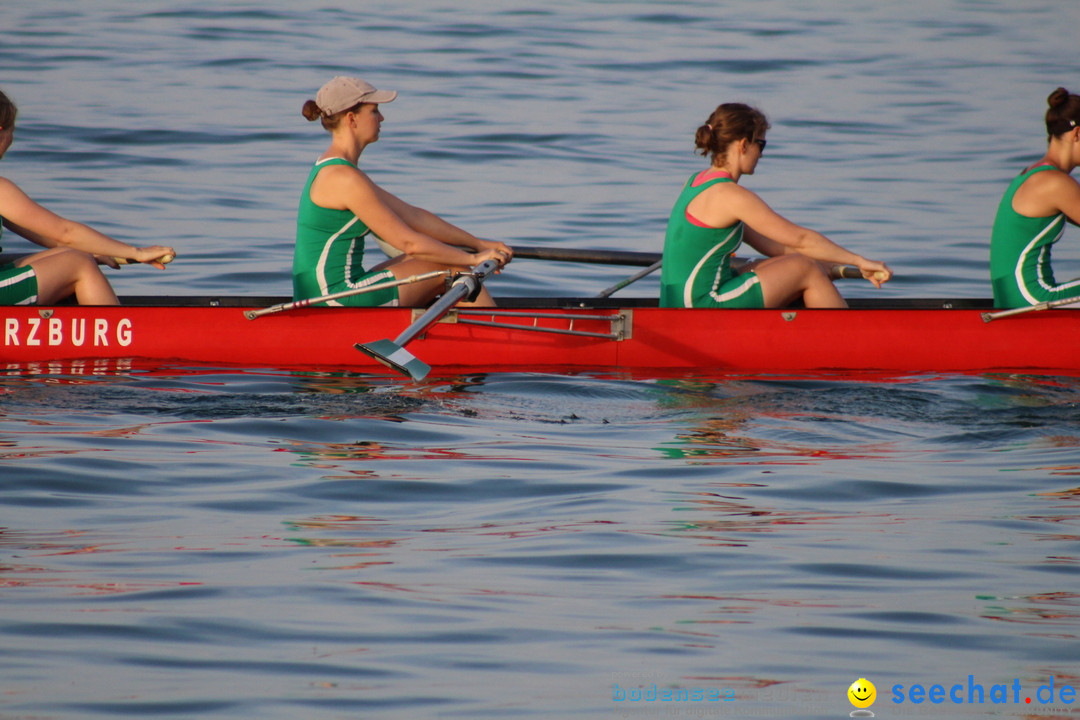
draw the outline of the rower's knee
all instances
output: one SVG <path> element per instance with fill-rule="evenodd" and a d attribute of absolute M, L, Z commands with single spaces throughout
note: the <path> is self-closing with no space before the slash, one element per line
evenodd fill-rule
<path fill-rule="evenodd" d="M 821 264 L 817 261 L 805 255 L 799 254 L 793 256 L 798 258 L 801 271 L 810 276 L 818 276 L 827 278 L 827 274 Z"/>
<path fill-rule="evenodd" d="M 94 256 L 82 251 L 72 249 L 67 251 L 73 255 L 68 260 L 81 271 L 101 272 Z"/>
<path fill-rule="evenodd" d="M 804 283 L 807 287 L 827 283 L 831 285 L 832 281 L 825 267 L 819 262 L 807 256 L 800 254 L 792 257 L 799 257 L 799 271 L 804 279 Z"/>

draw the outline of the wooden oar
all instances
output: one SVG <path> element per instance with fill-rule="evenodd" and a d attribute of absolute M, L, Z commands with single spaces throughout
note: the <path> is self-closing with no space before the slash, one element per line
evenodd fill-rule
<path fill-rule="evenodd" d="M 400 373 L 408 376 L 415 380 L 420 380 L 427 376 L 431 368 L 406 350 L 404 346 L 447 313 L 460 301 L 467 298 L 474 298 L 479 291 L 484 279 L 499 268 L 500 264 L 495 260 L 487 260 L 475 267 L 472 272 L 460 274 L 449 288 L 437 301 L 394 340 L 385 339 L 367 343 L 356 343 L 354 347 Z"/>
<path fill-rule="evenodd" d="M 514 258 L 575 262 L 599 264 L 609 264 L 639 266 L 650 266 L 661 259 L 661 254 L 652 252 L 588 250 L 513 245 Z"/>
<path fill-rule="evenodd" d="M 638 266 L 648 266 L 661 259 L 661 253 L 622 251 L 584 250 L 577 249 L 512 245 L 515 258 L 578 262 L 600 264 L 616 264 Z M 400 251 L 379 238 L 375 238 L 376 243 L 387 256 L 392 258 L 401 255 Z"/>
<path fill-rule="evenodd" d="M 534 259 L 602 264 L 613 264 L 639 266 L 648 266 L 661 259 L 661 253 L 624 251 L 582 250 L 577 249 L 512 245 L 515 258 Z M 402 252 L 380 239 L 376 238 L 376 243 L 388 257 L 396 257 Z"/>
<path fill-rule="evenodd" d="M 587 250 L 567 248 L 513 245 L 514 257 L 524 259 L 535 259 L 562 262 L 573 262 L 651 267 L 661 261 L 662 253 L 656 252 L 598 250 Z M 853 265 L 830 265 L 829 274 L 830 279 L 862 279 L 861 270 Z M 401 253 L 380 240 L 376 240 L 380 247 L 391 257 Z"/>
<path fill-rule="evenodd" d="M 296 309 L 300 309 L 315 304 L 371 292 L 383 289 L 417 282 L 437 277 L 450 275 L 452 271 L 446 270 L 441 270 L 408 277 L 330 294 L 318 297 L 283 303 L 257 310 L 249 310 L 244 313 L 245 317 L 250 320 L 269 314 Z"/>
<path fill-rule="evenodd" d="M 1048 301 L 1025 307 L 999 311 L 995 312 L 985 312 L 981 314 L 983 321 L 988 323 L 996 319 L 1004 318 L 1031 312 L 1040 311 L 1080 303 L 1080 297 L 1074 297 L 1072 298 L 1065 298 L 1053 301 Z"/>
<path fill-rule="evenodd" d="M 557 261 L 639 266 L 653 268 L 648 271 L 653 272 L 658 267 L 662 257 L 662 253 L 654 252 L 586 250 L 529 246 L 513 246 L 514 258 L 535 259 Z M 862 279 L 862 273 L 856 266 L 836 264 L 829 267 L 828 275 L 832 279 Z M 648 273 L 642 275 L 634 276 L 632 282 Z M 621 289 L 624 285 L 615 289 Z"/>

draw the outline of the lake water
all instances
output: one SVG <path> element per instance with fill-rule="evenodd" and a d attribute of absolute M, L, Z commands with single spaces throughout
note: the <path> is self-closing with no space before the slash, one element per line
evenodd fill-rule
<path fill-rule="evenodd" d="M 877 686 L 876 715 L 1056 717 L 1078 705 L 1068 691 L 1080 683 L 1080 379 L 1024 376 L 645 376 L 631 373 L 442 375 L 417 385 L 382 375 L 133 365 L 77 375 L 7 368 L 0 377 L 0 719 L 187 718 L 848 717 L 848 686 L 863 677 Z M 353 73 L 401 93 L 362 165 L 387 188 L 481 235 L 526 245 L 659 251 L 670 202 L 701 160 L 692 155 L 692 132 L 720 101 L 758 104 L 772 120 L 767 154 L 748 184 L 784 214 L 896 269 L 885 290 L 846 281 L 848 297 L 987 296 L 987 239 L 994 209 L 1010 176 L 1042 153 L 1045 98 L 1057 85 L 1080 89 L 1080 3 L 974 0 L 934 3 L 775 0 L 686 2 L 458 2 L 286 3 L 38 0 L 0 6 L 0 85 L 21 107 L 15 143 L 0 168 L 42 203 L 129 241 L 174 244 L 180 257 L 165 273 L 131 267 L 109 273 L 120 294 L 287 294 L 297 193 L 327 137 L 298 110 L 332 74 Z M 631 271 L 518 260 L 489 286 L 497 297 L 596 293 Z M 1054 257 L 1062 277 L 1080 275 L 1080 245 L 1071 229 Z M 622 294 L 656 294 L 656 278 L 646 278 Z M 6 251 L 29 250 L 5 233 Z"/>

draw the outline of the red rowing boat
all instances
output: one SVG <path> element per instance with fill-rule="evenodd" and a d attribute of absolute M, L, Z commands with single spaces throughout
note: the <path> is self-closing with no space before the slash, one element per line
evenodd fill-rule
<path fill-rule="evenodd" d="M 443 373 L 486 371 L 661 370 L 768 373 L 835 371 L 880 371 L 900 373 L 1003 371 L 1075 375 L 1080 373 L 1080 309 L 1052 309 L 993 319 L 989 300 L 852 300 L 850 310 L 710 310 L 657 308 L 655 299 L 508 299 L 495 310 L 451 310 L 412 339 L 408 351 Z M 0 363 L 30 373 L 51 363 L 91 360 L 146 360 L 201 365 L 294 369 L 321 368 L 384 372 L 378 361 L 355 346 L 397 336 L 425 311 L 402 308 L 305 308 L 248 318 L 284 298 L 138 298 L 126 298 L 120 307 L 40 306 L 5 308 Z"/>

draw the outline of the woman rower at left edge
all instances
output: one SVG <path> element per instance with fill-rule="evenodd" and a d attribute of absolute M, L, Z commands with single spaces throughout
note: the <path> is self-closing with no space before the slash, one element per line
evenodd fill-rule
<path fill-rule="evenodd" d="M 493 258 L 502 266 L 513 258 L 512 249 L 503 243 L 482 240 L 427 211 L 408 204 L 380 187 L 356 166 L 363 149 L 378 140 L 383 116 L 378 105 L 395 100 L 397 91 L 381 91 L 361 79 L 338 76 L 326 83 L 312 100 L 306 101 L 301 112 L 310 122 L 318 119 L 331 136 L 330 146 L 316 161 L 300 198 L 293 269 L 294 300 L 309 299 L 445 269 L 464 270 Z M 326 304 L 358 306 L 422 306 L 445 290 L 443 277 L 434 278 L 332 300 Z M 362 266 L 365 239 L 369 232 L 403 253 L 366 271 Z M 495 305 L 487 289 L 482 289 L 473 304 L 479 306 Z"/>
<path fill-rule="evenodd" d="M 0 305 L 52 304 L 73 294 L 80 305 L 118 305 L 118 299 L 108 281 L 98 266 L 99 262 L 117 268 L 117 258 L 129 259 L 161 268 L 176 255 L 174 249 L 165 246 L 135 247 L 111 238 L 83 224 L 66 219 L 37 204 L 10 180 L 0 177 L 0 218 L 3 227 L 47 249 L 33 254 L 6 261 L 0 259 Z M 0 159 L 12 144 L 17 108 L 7 95 L 0 91 Z"/>

